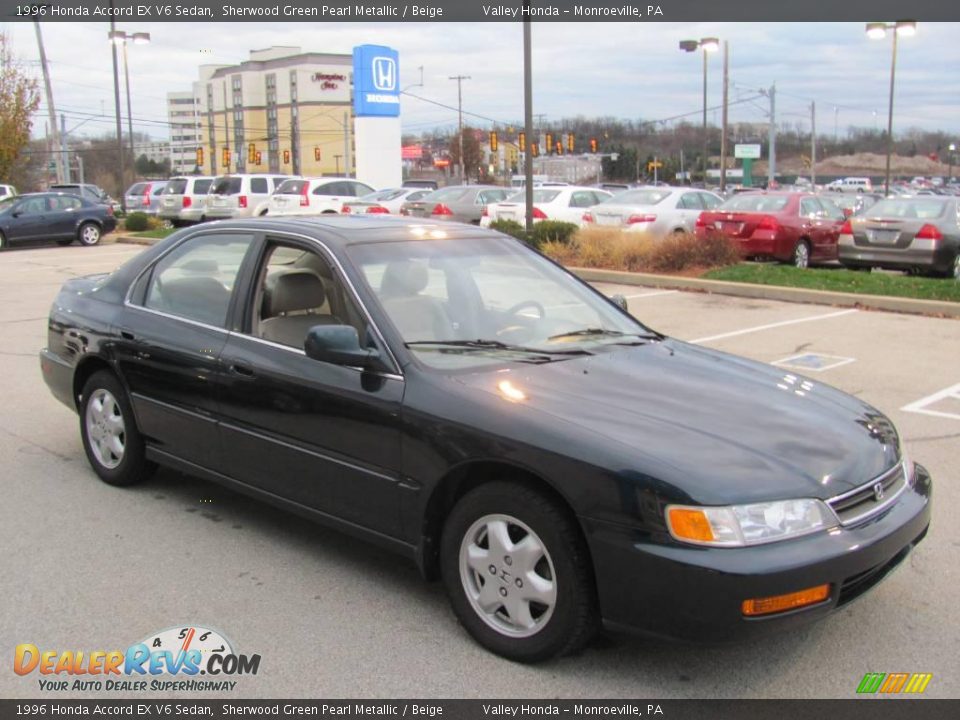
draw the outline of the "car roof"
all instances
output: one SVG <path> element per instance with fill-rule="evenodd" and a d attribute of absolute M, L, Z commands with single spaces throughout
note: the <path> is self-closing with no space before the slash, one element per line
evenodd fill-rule
<path fill-rule="evenodd" d="M 248 229 L 255 228 L 262 232 L 282 232 L 308 234 L 336 246 L 344 246 L 362 242 L 387 242 L 439 239 L 447 240 L 471 237 L 500 237 L 499 233 L 468 224 L 443 222 L 425 222 L 416 218 L 380 215 L 349 215 L 327 214 L 314 216 L 266 216 L 257 218 L 217 221 L 202 224 L 203 230 L 242 228 Z M 316 231 L 323 231 L 321 236 Z"/>

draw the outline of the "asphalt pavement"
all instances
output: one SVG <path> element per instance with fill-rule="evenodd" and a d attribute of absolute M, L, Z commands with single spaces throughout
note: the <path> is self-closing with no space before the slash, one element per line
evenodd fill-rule
<path fill-rule="evenodd" d="M 93 248 L 23 248 L 0 254 L 0 364 L 0 464 L 2 468 L 0 650 L 9 659 L 20 642 L 57 650 L 121 650 L 165 628 L 192 625 L 220 630 L 240 653 L 261 655 L 259 674 L 238 678 L 234 692 L 197 694 L 188 697 L 647 698 L 852 698 L 864 672 L 933 672 L 926 697 L 960 697 L 960 623 L 956 609 L 960 524 L 949 520 L 953 507 L 960 507 L 960 321 L 832 307 L 606 285 L 601 290 L 627 294 L 632 312 L 651 326 L 676 337 L 777 365 L 855 394 L 889 414 L 898 426 L 912 457 L 927 466 L 935 481 L 933 523 L 927 539 L 890 578 L 859 600 L 821 623 L 768 640 L 725 646 L 688 645 L 605 636 L 581 654 L 534 667 L 509 663 L 479 648 L 456 623 L 439 584 L 422 582 L 416 569 L 388 553 L 208 483 L 163 469 L 147 483 L 128 489 L 111 488 L 97 480 L 83 456 L 76 416 L 50 396 L 41 378 L 36 352 L 46 344 L 46 313 L 61 283 L 71 276 L 111 270 L 143 247 L 108 244 Z M 107 692 L 42 692 L 36 674 L 19 678 L 8 664 L 0 669 L 0 697 L 102 698 Z"/>

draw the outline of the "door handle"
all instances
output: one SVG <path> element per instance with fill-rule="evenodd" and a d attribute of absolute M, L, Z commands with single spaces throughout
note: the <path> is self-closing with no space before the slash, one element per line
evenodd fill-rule
<path fill-rule="evenodd" d="M 242 378 L 251 379 L 255 377 L 254 370 L 249 366 L 245 364 L 237 362 L 232 362 L 229 367 L 229 372 Z"/>

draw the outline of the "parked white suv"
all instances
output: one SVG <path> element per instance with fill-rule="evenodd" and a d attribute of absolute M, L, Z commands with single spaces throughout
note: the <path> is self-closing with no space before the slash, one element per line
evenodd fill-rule
<path fill-rule="evenodd" d="M 206 207 L 207 195 L 215 178 L 204 176 L 170 178 L 162 193 L 158 215 L 162 219 L 170 220 L 175 227 L 203 221 Z"/>
<path fill-rule="evenodd" d="M 344 203 L 375 192 L 373 187 L 350 178 L 305 178 L 289 179 L 281 185 L 270 199 L 269 215 L 315 215 L 327 213 L 341 213 Z"/>
<path fill-rule="evenodd" d="M 217 177 L 213 183 L 208 194 L 205 215 L 206 219 L 217 219 L 261 216 L 267 214 L 271 195 L 282 183 L 291 177 L 286 175 L 256 174 L 236 174 Z"/>
<path fill-rule="evenodd" d="M 16 188 L 11 185 L 0 184 L 0 198 L 18 195 Z"/>
<path fill-rule="evenodd" d="M 850 193 L 857 193 L 872 192 L 873 188 L 871 180 L 865 177 L 849 177 L 833 181 L 825 187 L 829 190 Z"/>

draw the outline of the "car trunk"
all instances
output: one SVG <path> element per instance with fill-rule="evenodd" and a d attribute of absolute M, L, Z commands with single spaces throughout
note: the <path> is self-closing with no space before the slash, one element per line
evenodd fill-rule
<path fill-rule="evenodd" d="M 913 218 L 903 219 L 871 218 L 867 217 L 853 221 L 852 226 L 855 244 L 861 246 L 895 249 L 908 247 L 923 226 L 930 223 L 926 220 Z"/>
<path fill-rule="evenodd" d="M 732 238 L 750 238 L 765 219 L 774 217 L 769 214 L 760 212 L 712 212 L 708 211 L 701 214 L 699 224 L 706 226 L 709 232 L 717 232 Z"/>

